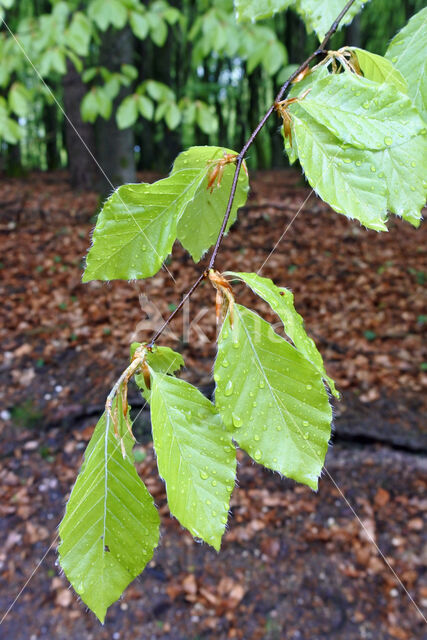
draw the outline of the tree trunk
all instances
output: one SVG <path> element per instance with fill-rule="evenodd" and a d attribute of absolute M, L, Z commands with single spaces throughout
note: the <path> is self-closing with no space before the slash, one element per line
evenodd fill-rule
<path fill-rule="evenodd" d="M 361 46 L 361 28 L 360 13 L 353 20 L 346 28 L 346 37 L 345 42 L 349 45 L 359 47 Z"/>
<path fill-rule="evenodd" d="M 94 137 L 93 126 L 89 123 L 81 121 L 80 105 L 87 89 L 80 76 L 72 63 L 68 61 L 66 74 L 63 81 L 64 87 L 64 101 L 65 113 L 77 131 L 78 136 L 68 120 L 66 120 L 65 131 L 65 137 L 70 175 L 70 180 L 73 187 L 80 189 L 93 189 L 96 166 L 93 159 L 85 146 L 86 145 L 93 154 L 94 148 Z"/>
<path fill-rule="evenodd" d="M 134 133 L 132 127 L 120 130 L 116 123 L 116 111 L 121 102 L 130 92 L 130 88 L 122 88 L 113 103 L 112 115 L 108 121 L 98 117 L 96 124 L 96 136 L 97 158 L 108 179 L 102 174 L 99 183 L 99 190 L 103 196 L 112 191 L 112 186 L 117 187 L 124 183 L 135 182 L 136 178 L 134 148 Z M 133 37 L 130 29 L 127 27 L 120 31 L 109 29 L 104 35 L 100 55 L 100 64 L 106 66 L 111 72 L 119 71 L 122 64 L 132 64 L 134 47 Z"/>
<path fill-rule="evenodd" d="M 46 146 L 46 161 L 48 170 L 52 170 L 57 169 L 60 165 L 60 157 L 58 147 L 58 120 L 57 105 L 45 103 L 43 109 L 43 118 L 45 130 Z"/>
<path fill-rule="evenodd" d="M 252 132 L 256 128 L 262 116 L 260 105 L 260 91 L 265 90 L 263 86 L 263 73 L 259 66 L 248 76 L 249 93 L 249 123 Z M 271 143 L 265 127 L 255 139 L 256 161 L 256 169 L 264 169 L 270 166 L 271 162 Z"/>
<path fill-rule="evenodd" d="M 11 143 L 7 147 L 7 156 L 6 165 L 7 175 L 11 177 L 18 177 L 24 175 L 25 171 L 22 166 L 21 155 L 21 149 L 19 141 L 18 143 L 13 145 Z"/>

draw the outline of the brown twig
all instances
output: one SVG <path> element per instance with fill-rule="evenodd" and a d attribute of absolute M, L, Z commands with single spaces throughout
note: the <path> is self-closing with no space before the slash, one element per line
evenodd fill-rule
<path fill-rule="evenodd" d="M 209 261 L 208 267 L 204 271 L 197 279 L 178 305 L 155 334 L 149 344 L 152 346 L 202 282 L 207 277 L 209 270 L 213 268 L 220 247 L 223 239 L 232 208 L 236 191 L 241 168 L 246 154 L 248 150 L 252 145 L 261 130 L 269 118 L 275 110 L 275 105 L 282 100 L 291 83 L 302 73 L 317 56 L 325 52 L 325 48 L 328 42 L 337 29 L 341 21 L 353 4 L 355 0 L 349 0 L 343 9 L 332 24 L 319 47 L 292 73 L 280 89 L 273 103 L 269 108 L 250 136 L 240 152 L 237 156 L 235 170 L 229 198 L 220 231 Z"/>

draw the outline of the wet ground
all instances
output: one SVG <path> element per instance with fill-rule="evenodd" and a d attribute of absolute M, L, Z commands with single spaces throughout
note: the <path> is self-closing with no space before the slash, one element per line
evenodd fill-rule
<path fill-rule="evenodd" d="M 420 640 L 426 628 L 415 606 L 427 607 L 425 526 L 427 466 L 426 424 L 422 391 L 426 378 L 423 352 L 425 263 L 424 228 L 416 231 L 398 221 L 387 235 L 366 232 L 313 199 L 292 224 L 262 272 L 294 290 L 297 308 L 303 316 L 344 396 L 335 407 L 334 438 L 318 494 L 265 470 L 241 455 L 228 528 L 220 555 L 196 542 L 169 515 L 149 436 L 149 413 L 133 388 L 131 395 L 136 416 L 138 470 L 154 497 L 162 515 L 162 541 L 145 573 L 130 585 L 120 602 L 110 608 L 104 627 L 87 611 L 56 567 L 56 530 L 83 454 L 110 387 L 126 363 L 129 339 L 147 339 L 160 320 L 153 307 L 165 317 L 199 272 L 178 248 L 169 266 L 176 283 L 164 272 L 147 282 L 81 285 L 81 261 L 87 247 L 95 196 L 74 197 L 61 176 L 33 177 L 32 196 L 20 204 L 19 195 L 28 183 L 0 183 L 0 200 L 10 202 L 6 223 L 0 229 L 5 250 L 0 274 L 2 298 L 0 337 L 5 351 L 0 368 L 1 419 L 0 424 L 0 616 L 15 602 L 0 627 L 0 639 L 135 640 L 225 640 L 229 638 L 264 640 Z M 291 173 L 269 172 L 255 179 L 251 200 L 224 244 L 220 267 L 256 271 L 267 258 L 308 193 Z M 164 343 L 183 351 L 187 365 L 184 375 L 210 393 L 214 327 L 213 298 L 207 287 L 201 287 L 191 312 L 208 309 L 189 333 L 178 322 Z M 239 291 L 239 299 L 253 305 L 254 299 Z M 18 221 L 15 210 L 25 209 Z"/>

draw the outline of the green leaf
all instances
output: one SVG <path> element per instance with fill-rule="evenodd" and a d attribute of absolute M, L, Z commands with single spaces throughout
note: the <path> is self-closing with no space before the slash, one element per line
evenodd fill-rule
<path fill-rule="evenodd" d="M 426 7 L 413 16 L 405 27 L 394 37 L 385 55 L 402 74 L 406 80 L 408 85 L 408 93 L 424 120 L 427 122 L 427 58 L 426 54 L 427 46 L 427 7 Z"/>
<path fill-rule="evenodd" d="M 119 440 L 114 435 L 111 420 L 107 420 L 105 414 L 100 419 L 87 449 L 84 462 L 68 502 L 65 515 L 59 527 L 61 542 L 59 549 L 60 564 L 69 581 L 85 603 L 103 623 L 107 608 L 120 597 L 124 589 L 144 568 L 151 558 L 159 538 L 159 517 L 152 498 L 137 474 L 132 462 L 132 450 L 133 442 L 127 430 L 120 403 L 114 402 L 113 411 L 117 406 L 120 432 L 127 455 L 123 457 Z"/>
<path fill-rule="evenodd" d="M 276 39 L 268 42 L 264 50 L 262 58 L 262 64 L 266 73 L 271 76 L 278 72 L 288 61 L 286 49 L 282 43 Z"/>
<path fill-rule="evenodd" d="M 303 19 L 306 25 L 308 31 L 315 31 L 320 41 L 322 40 L 334 21 L 347 4 L 347 0 L 296 0 L 296 9 Z M 356 0 L 339 24 L 339 29 L 350 23 L 366 2 L 366 0 Z"/>
<path fill-rule="evenodd" d="M 95 91 L 94 89 L 91 89 L 84 97 L 81 103 L 80 108 L 83 121 L 88 121 L 93 123 L 96 119 L 98 115 L 98 102 Z"/>
<path fill-rule="evenodd" d="M 198 262 L 206 250 L 216 241 L 225 212 L 235 171 L 235 164 L 229 164 L 225 166 L 220 185 L 213 188 L 212 193 L 207 187 L 209 180 L 206 169 L 209 165 L 213 169 L 215 160 L 220 160 L 226 154 L 235 154 L 232 150 L 219 147 L 193 147 L 178 156 L 173 168 L 172 175 L 176 172 L 189 175 L 197 186 L 189 196 L 188 203 L 179 220 L 177 234 L 179 240 L 190 253 L 194 261 Z M 226 232 L 236 220 L 238 208 L 245 204 L 249 187 L 247 172 L 242 168 L 239 178 L 230 218 L 227 227 Z"/>
<path fill-rule="evenodd" d="M 291 106 L 293 148 L 286 140 L 286 148 L 292 159 L 297 155 L 308 180 L 317 193 L 338 212 L 357 219 L 369 229 L 386 230 L 386 219 L 388 210 L 400 215 L 416 226 L 421 216 L 420 210 L 425 202 L 425 185 L 422 174 L 424 140 L 423 123 L 407 97 L 400 93 L 391 85 L 381 85 L 346 73 L 330 77 L 323 68 L 308 77 L 291 90 L 290 96 L 294 97 L 312 86 L 312 91 L 300 102 Z M 401 118 L 407 125 L 395 124 L 399 112 L 389 119 L 390 129 L 383 139 L 383 148 L 371 150 L 367 147 L 378 147 L 382 137 L 371 135 L 371 128 L 364 118 L 360 121 L 345 114 L 347 107 L 343 107 L 341 120 L 328 106 L 326 97 L 318 98 L 321 91 L 328 96 L 330 106 L 338 103 L 338 97 L 333 96 L 329 91 L 340 94 L 342 103 L 354 101 L 355 112 L 359 113 L 358 101 L 360 101 L 366 84 L 377 88 L 378 96 L 362 104 L 362 110 L 371 115 L 384 104 L 382 90 L 386 86 L 386 93 L 396 104 L 391 107 L 392 112 L 400 104 Z M 309 104 L 313 92 L 314 101 L 324 109 L 321 113 Z M 350 91 L 340 89 L 340 82 L 345 87 L 350 87 Z M 349 141 L 360 147 L 355 148 Z M 387 111 L 386 102 L 383 111 Z"/>
<path fill-rule="evenodd" d="M 138 98 L 138 106 L 139 112 L 142 116 L 148 120 L 152 120 L 154 113 L 154 107 L 152 102 L 147 96 L 140 95 Z"/>
<path fill-rule="evenodd" d="M 3 118 L 0 114 L 0 138 L 2 138 L 7 142 L 11 144 L 15 144 L 22 138 L 23 134 L 23 130 L 16 121 L 10 118 Z"/>
<path fill-rule="evenodd" d="M 165 120 L 168 127 L 172 130 L 178 126 L 181 121 L 181 112 L 178 106 L 174 103 L 170 103 L 165 114 Z"/>
<path fill-rule="evenodd" d="M 166 84 L 153 80 L 149 80 L 145 82 L 145 87 L 148 93 L 153 100 L 160 101 L 172 101 L 176 98 L 173 92 Z"/>
<path fill-rule="evenodd" d="M 218 127 L 218 123 L 215 111 L 212 107 L 202 102 L 198 101 L 196 105 L 196 120 L 197 124 L 205 134 L 212 134 L 216 132 Z"/>
<path fill-rule="evenodd" d="M 95 98 L 97 102 L 98 108 L 98 112 L 100 116 L 107 120 L 111 117 L 112 109 L 112 101 L 107 91 L 107 86 L 106 84 L 105 89 L 102 87 L 96 87 L 95 92 Z"/>
<path fill-rule="evenodd" d="M 11 144 L 16 144 L 21 137 L 22 137 L 23 131 L 22 129 L 16 121 L 9 117 L 7 104 L 5 99 L 0 96 L 0 138 Z"/>
<path fill-rule="evenodd" d="M 130 184 L 119 187 L 106 202 L 98 218 L 93 237 L 93 243 L 87 258 L 87 265 L 83 278 L 84 282 L 95 279 L 101 280 L 146 278 L 155 274 L 171 250 L 178 233 L 178 238 L 196 260 L 216 239 L 225 209 L 225 203 L 228 198 L 227 186 L 231 184 L 228 177 L 230 166 L 226 167 L 220 187 L 215 187 L 211 193 L 207 189 L 207 176 L 211 160 L 222 158 L 225 153 L 234 153 L 230 150 L 218 147 L 192 147 L 177 158 L 169 177 L 152 184 Z M 241 195 L 243 190 L 246 198 L 247 176 L 240 176 L 238 191 L 229 226 L 234 222 L 237 208 L 243 204 Z M 201 227 L 200 206 L 204 206 L 203 223 Z M 196 226 L 197 238 L 192 237 Z M 178 219 L 180 223 L 177 231 Z"/>
<path fill-rule="evenodd" d="M 129 127 L 133 125 L 136 121 L 138 117 L 138 96 L 134 95 L 130 95 L 125 98 L 120 105 L 117 110 L 116 118 L 119 129 L 124 129 Z"/>
<path fill-rule="evenodd" d="M 422 217 L 421 211 L 425 205 L 427 196 L 427 184 L 425 168 L 426 160 L 427 136 L 420 134 L 401 144 L 396 144 L 389 148 L 375 152 L 371 152 L 367 154 L 372 163 L 371 167 L 377 167 L 378 176 L 386 183 L 387 193 L 387 206 L 388 210 L 403 218 L 414 226 L 418 228 Z"/>
<path fill-rule="evenodd" d="M 299 315 L 294 306 L 294 297 L 291 291 L 281 287 L 277 287 L 270 279 L 262 277 L 254 273 L 246 273 L 227 271 L 224 275 L 231 276 L 239 279 L 246 283 L 255 293 L 269 304 L 272 309 L 280 318 L 283 324 L 285 332 L 292 341 L 299 352 L 314 365 L 316 369 L 327 383 L 333 395 L 339 399 L 339 394 L 336 389 L 334 382 L 326 373 L 322 357 L 317 348 L 312 338 L 308 336 L 305 330 L 303 322 L 303 318 Z"/>
<path fill-rule="evenodd" d="M 422 131 L 425 126 L 408 97 L 397 90 L 393 85 L 376 83 L 351 73 L 347 72 L 339 74 L 331 74 L 313 83 L 310 93 L 298 104 L 321 124 L 329 129 L 331 133 L 345 143 L 361 149 L 383 149 L 391 146 L 394 142 L 400 144 Z"/>
<path fill-rule="evenodd" d="M 408 94 L 408 86 L 406 81 L 402 74 L 392 64 L 389 60 L 381 56 L 356 47 L 348 47 L 356 55 L 360 68 L 365 78 L 381 84 L 385 83 L 394 85 L 398 91 L 404 94 Z"/>
<path fill-rule="evenodd" d="M 294 0 L 236 0 L 234 2 L 237 21 L 254 21 L 270 17 L 280 11 L 284 10 L 294 3 Z"/>
<path fill-rule="evenodd" d="M 81 12 L 76 12 L 73 16 L 71 23 L 65 34 L 65 43 L 79 55 L 84 56 L 88 55 L 91 36 L 91 24 L 87 17 Z"/>
<path fill-rule="evenodd" d="M 358 220 L 367 227 L 379 231 L 387 231 L 386 222 L 387 205 L 386 188 L 380 178 L 375 164 L 369 164 L 366 152 L 347 146 L 301 108 L 299 104 L 292 107 L 293 153 L 297 154 L 306 176 L 313 189 L 337 212 Z"/>
<path fill-rule="evenodd" d="M 122 29 L 125 25 L 127 20 L 127 8 L 118 0 L 93 0 L 90 4 L 88 10 L 88 15 L 97 25 L 103 32 L 111 25 L 118 29 Z"/>
<path fill-rule="evenodd" d="M 185 186 L 179 179 L 173 180 L 167 178 L 151 184 L 147 183 L 123 185 L 116 190 L 105 203 L 99 215 L 93 237 L 93 244 L 87 256 L 87 265 L 83 277 L 83 282 L 95 279 L 105 280 L 116 279 L 134 279 L 150 277 L 156 273 L 171 250 L 176 237 L 176 220 L 181 200 L 185 195 Z"/>
<path fill-rule="evenodd" d="M 39 66 L 39 70 L 40 74 L 44 77 L 48 75 L 52 72 L 55 72 L 63 76 L 66 72 L 66 62 L 64 54 L 62 50 L 57 47 L 45 51 L 40 60 Z"/>
<path fill-rule="evenodd" d="M 150 34 L 153 41 L 158 47 L 163 47 L 166 41 L 168 32 L 167 25 L 165 21 L 159 14 L 154 11 L 150 11 L 146 14 L 150 29 Z"/>
<path fill-rule="evenodd" d="M 236 456 L 230 433 L 226 430 L 216 409 L 196 388 L 183 380 L 151 371 L 152 387 L 150 402 L 154 445 L 160 474 L 165 481 L 170 511 L 192 535 L 203 540 L 219 551 L 228 515 L 230 496 L 234 486 L 236 467 Z"/>
<path fill-rule="evenodd" d="M 29 90 L 21 83 L 15 82 L 10 89 L 8 97 L 10 109 L 18 116 L 25 116 L 28 114 L 31 102 L 31 95 Z"/>
<path fill-rule="evenodd" d="M 135 36 L 143 41 L 147 37 L 149 29 L 149 25 L 145 16 L 137 12 L 132 11 L 130 15 L 130 25 Z"/>
<path fill-rule="evenodd" d="M 136 67 L 130 64 L 121 64 L 120 69 L 122 75 L 129 79 L 131 82 L 131 80 L 135 80 L 138 76 L 138 71 Z"/>
<path fill-rule="evenodd" d="M 215 365 L 216 404 L 227 427 L 232 431 L 234 440 L 257 462 L 286 476 L 316 489 L 330 438 L 332 414 L 327 395 L 321 376 L 312 364 L 285 340 L 274 332 L 269 324 L 253 312 L 239 305 L 234 305 L 234 324 L 232 329 L 228 313 L 218 340 L 218 354 Z"/>

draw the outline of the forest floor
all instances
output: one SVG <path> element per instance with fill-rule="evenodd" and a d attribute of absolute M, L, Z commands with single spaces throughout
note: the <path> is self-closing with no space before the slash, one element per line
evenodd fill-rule
<path fill-rule="evenodd" d="M 425 330 L 426 226 L 417 230 L 394 218 L 386 235 L 368 231 L 334 212 L 314 196 L 294 171 L 259 172 L 252 181 L 251 197 L 222 247 L 217 268 L 258 272 L 293 290 L 296 306 L 324 357 L 327 370 L 342 392 L 342 401 L 335 404 L 335 434 L 318 494 L 266 471 L 239 452 L 238 486 L 232 497 L 232 515 L 220 555 L 193 540 L 169 515 L 149 436 L 149 415 L 134 387 L 131 392 L 138 438 L 137 468 L 159 506 L 162 517 L 162 541 L 146 572 L 126 590 L 123 599 L 109 610 L 104 628 L 85 609 L 55 565 L 56 536 L 65 503 L 107 393 L 127 363 L 129 342 L 148 340 L 204 267 L 195 265 L 178 245 L 160 273 L 148 281 L 81 284 L 81 273 L 98 202 L 96 194 L 72 193 L 65 173 L 33 174 L 24 179 L 0 179 L 0 340 L 3 348 L 0 369 L 0 619 L 23 587 L 27 585 L 0 627 L 0 639 L 135 639 L 352 640 L 419 640 L 425 626 L 411 598 L 421 607 L 427 607 L 427 587 L 421 580 L 427 557 L 423 543 L 427 465 L 427 433 L 423 416 L 427 378 Z M 181 351 L 187 364 L 183 377 L 211 392 L 215 329 L 214 292 L 206 282 L 160 342 Z M 255 307 L 271 322 L 275 318 L 242 287 L 235 288 L 238 301 Z"/>

